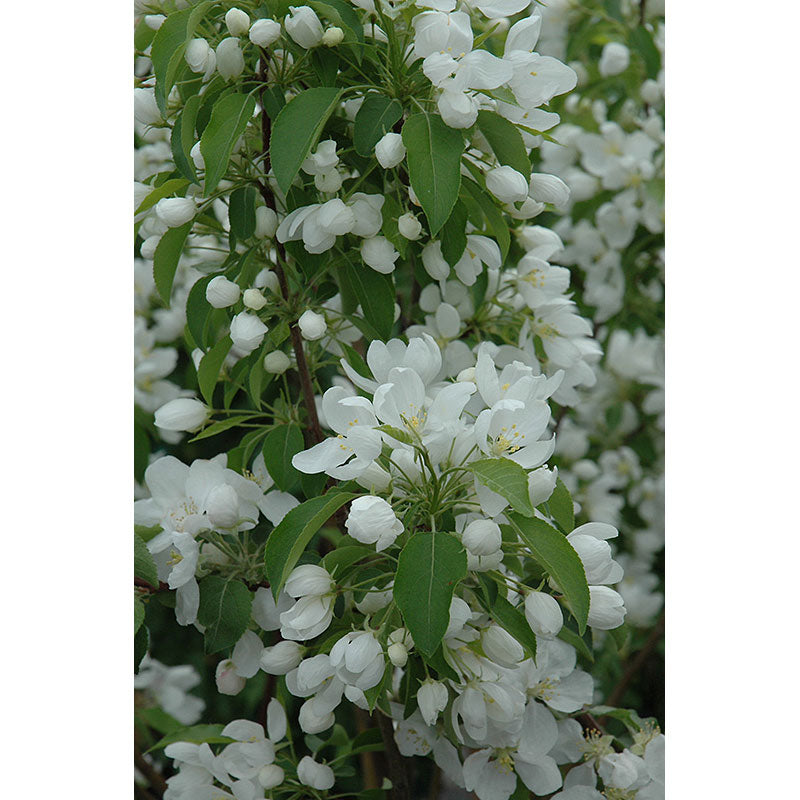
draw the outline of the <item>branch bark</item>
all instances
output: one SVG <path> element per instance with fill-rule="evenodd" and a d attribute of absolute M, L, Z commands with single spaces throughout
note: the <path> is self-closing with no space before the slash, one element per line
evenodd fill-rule
<path fill-rule="evenodd" d="M 136 767 L 147 779 L 150 785 L 150 792 L 158 798 L 162 797 L 167 788 L 167 784 L 161 773 L 156 770 L 144 757 L 137 746 L 135 744 L 134 763 Z"/>
<path fill-rule="evenodd" d="M 411 800 L 410 787 L 405 760 L 399 751 L 394 740 L 392 720 L 382 713 L 378 713 L 378 723 L 382 737 L 389 770 L 389 777 L 392 783 L 392 800 Z"/>

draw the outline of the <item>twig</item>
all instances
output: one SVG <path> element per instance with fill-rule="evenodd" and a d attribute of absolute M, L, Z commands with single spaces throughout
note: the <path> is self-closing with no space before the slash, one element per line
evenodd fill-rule
<path fill-rule="evenodd" d="M 405 762 L 395 743 L 392 721 L 388 716 L 378 712 L 378 723 L 382 737 L 389 770 L 389 777 L 392 783 L 392 800 L 411 800 L 409 781 Z"/>
<path fill-rule="evenodd" d="M 376 764 L 375 757 L 375 753 L 371 751 L 366 751 L 359 754 L 359 759 L 363 775 L 363 788 L 368 790 L 380 788 L 381 783 L 379 771 Z M 355 706 L 355 719 L 357 732 L 361 733 L 369 729 L 371 720 L 367 712 Z"/>
<path fill-rule="evenodd" d="M 167 783 L 161 774 L 144 758 L 137 745 L 135 745 L 134 762 L 136 767 L 147 779 L 150 785 L 150 790 L 158 798 L 162 797 L 167 788 Z"/>

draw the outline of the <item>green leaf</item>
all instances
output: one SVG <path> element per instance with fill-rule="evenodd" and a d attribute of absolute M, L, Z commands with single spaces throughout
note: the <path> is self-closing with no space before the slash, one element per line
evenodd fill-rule
<path fill-rule="evenodd" d="M 509 166 L 524 176 L 526 180 L 530 180 L 531 170 L 531 163 L 521 135 L 517 127 L 513 123 L 493 111 L 481 110 L 477 118 L 477 125 L 491 147 L 500 164 Z"/>
<path fill-rule="evenodd" d="M 256 221 L 255 209 L 256 199 L 256 190 L 253 186 L 239 187 L 231 193 L 229 204 L 229 214 L 230 230 L 238 240 L 245 240 L 251 237 L 255 231 Z"/>
<path fill-rule="evenodd" d="M 148 549 L 144 539 L 139 535 L 134 533 L 134 577 L 138 578 L 146 582 L 155 588 L 158 588 L 159 582 L 157 568 L 152 556 Z"/>
<path fill-rule="evenodd" d="M 175 164 L 179 171 L 189 180 L 194 181 L 196 176 L 195 175 L 194 166 L 189 156 L 183 151 L 182 144 L 182 129 L 184 125 L 184 113 L 182 112 L 177 117 L 174 124 L 170 138 L 170 146 Z"/>
<path fill-rule="evenodd" d="M 214 422 L 188 441 L 193 442 L 212 437 L 227 430 L 234 428 L 242 423 L 252 419 L 253 417 L 260 416 L 257 414 L 237 414 L 229 418 Z"/>
<path fill-rule="evenodd" d="M 232 341 L 228 334 L 202 356 L 197 372 L 198 382 L 202 396 L 209 407 L 213 407 L 213 392 L 223 364 L 226 357 L 232 346 Z"/>
<path fill-rule="evenodd" d="M 556 487 L 548 502 L 548 507 L 555 520 L 565 533 L 571 533 L 574 528 L 574 504 L 568 489 L 560 478 L 557 480 Z"/>
<path fill-rule="evenodd" d="M 326 495 L 310 499 L 290 511 L 268 537 L 265 549 L 265 570 L 272 592 L 276 599 L 286 580 L 313 536 L 339 508 L 359 495 L 343 492 L 333 492 Z"/>
<path fill-rule="evenodd" d="M 169 14 L 155 34 L 152 43 L 150 56 L 156 81 L 155 90 L 155 98 L 162 114 L 166 117 L 166 99 L 169 94 L 177 67 L 184 54 L 187 36 L 187 26 L 192 10 L 187 8 L 183 10 Z M 173 78 L 171 83 L 168 77 L 168 73 Z"/>
<path fill-rule="evenodd" d="M 571 629 L 563 625 L 556 637 L 558 637 L 573 647 L 591 663 L 594 663 L 594 656 L 592 651 L 584 639 Z"/>
<path fill-rule="evenodd" d="M 354 42 L 363 43 L 364 39 L 363 26 L 358 16 L 350 4 L 341 0 L 308 0 L 310 6 L 321 13 L 336 25 L 343 28 L 345 35 L 344 41 L 350 43 Z M 357 48 L 357 53 L 359 64 L 361 48 Z"/>
<path fill-rule="evenodd" d="M 134 533 L 141 538 L 144 542 L 148 542 L 163 531 L 162 527 L 158 525 L 154 526 L 147 526 L 136 524 L 134 524 Z"/>
<path fill-rule="evenodd" d="M 463 181 L 465 186 L 479 206 L 486 219 L 490 232 L 497 241 L 503 261 L 506 259 L 510 245 L 510 235 L 508 227 L 502 214 L 489 194 L 473 181 L 467 178 Z"/>
<path fill-rule="evenodd" d="M 273 479 L 278 489 L 287 492 L 291 491 L 297 484 L 300 478 L 300 474 L 291 463 L 293 456 L 305 449 L 303 436 L 300 427 L 294 424 L 283 424 L 273 428 L 265 438 L 263 446 L 263 454 L 266 468 Z"/>
<path fill-rule="evenodd" d="M 597 717 L 610 717 L 618 720 L 622 722 L 631 734 L 635 734 L 646 727 L 646 719 L 642 719 L 635 710 L 618 708 L 605 705 L 596 705 L 585 710 Z"/>
<path fill-rule="evenodd" d="M 145 614 L 145 607 L 141 599 L 137 597 L 134 603 L 134 636 L 137 634 L 144 620 Z"/>
<path fill-rule="evenodd" d="M 193 220 L 179 227 L 169 229 L 162 236 L 155 250 L 153 265 L 154 280 L 160 296 L 165 303 L 169 305 L 173 283 L 179 260 L 187 237 L 193 225 Z"/>
<path fill-rule="evenodd" d="M 422 112 L 408 118 L 402 127 L 402 138 L 406 148 L 410 181 L 426 215 L 431 236 L 435 236 L 448 219 L 457 200 L 461 181 L 460 167 L 464 144 L 461 133 L 445 124 L 439 115 Z"/>
<path fill-rule="evenodd" d="M 234 646 L 245 631 L 250 620 L 252 600 L 250 592 L 242 581 L 231 578 L 226 579 L 217 575 L 209 575 L 200 581 L 199 587 L 200 593 L 198 620 L 205 628 L 205 653 L 210 654 Z"/>
<path fill-rule="evenodd" d="M 346 263 L 339 266 L 339 279 L 346 283 L 350 290 L 357 297 L 364 317 L 377 331 L 381 339 L 386 340 L 390 339 L 394 320 L 395 293 L 392 278 L 388 275 L 381 274 L 365 265 L 355 265 L 351 263 Z"/>
<path fill-rule="evenodd" d="M 353 138 L 354 148 L 359 155 L 366 157 L 373 157 L 375 144 L 387 133 L 391 131 L 395 123 L 401 118 L 403 110 L 399 101 L 377 93 L 368 93 L 365 98 L 354 119 Z"/>
<path fill-rule="evenodd" d="M 527 656 L 535 659 L 537 650 L 536 637 L 529 625 L 523 613 L 513 606 L 504 598 L 498 594 L 491 601 L 485 588 L 482 598 L 479 594 L 479 599 L 489 615 L 523 647 Z"/>
<path fill-rule="evenodd" d="M 589 590 L 583 565 L 577 553 L 564 536 L 543 520 L 527 518 L 509 511 L 506 515 L 511 524 L 531 551 L 535 559 L 559 586 L 570 609 L 578 624 L 578 632 L 582 635 L 586 628 L 589 610 Z"/>
<path fill-rule="evenodd" d="M 206 289 L 209 282 L 218 275 L 212 274 L 201 278 L 193 284 L 187 297 L 186 308 L 187 325 L 190 333 L 198 347 L 204 347 L 204 334 L 207 318 L 212 311 L 212 307 L 206 299 Z"/>
<path fill-rule="evenodd" d="M 329 87 L 315 87 L 301 92 L 282 108 L 273 124 L 270 141 L 270 155 L 273 170 L 280 189 L 287 193 L 304 160 L 317 143 L 326 122 L 338 104 L 341 93 L 340 89 Z"/>
<path fill-rule="evenodd" d="M 393 595 L 417 649 L 424 655 L 431 656 L 439 646 L 449 623 L 449 609 L 455 585 L 467 575 L 467 556 L 461 543 L 453 534 L 435 531 L 428 533 L 417 533 L 407 542 L 399 557 Z"/>
<path fill-rule="evenodd" d="M 442 646 L 439 646 L 432 655 L 425 656 L 423 653 L 423 658 L 427 664 L 437 672 L 440 679 L 446 678 L 459 682 L 460 678 L 453 668 L 448 664 L 443 655 Z"/>
<path fill-rule="evenodd" d="M 373 711 L 376 705 L 383 697 L 387 689 L 390 685 L 394 669 L 393 665 L 389 662 L 387 662 L 381 681 L 376 686 L 364 691 L 365 698 L 368 704 L 369 712 Z"/>
<path fill-rule="evenodd" d="M 412 444 L 413 440 L 410 434 L 396 427 L 386 424 L 375 427 L 376 429 L 390 436 L 394 439 L 405 444 Z"/>
<path fill-rule="evenodd" d="M 221 179 L 225 176 L 233 149 L 252 117 L 255 109 L 255 97 L 241 94 L 229 94 L 217 101 L 213 107 L 210 119 L 200 139 L 200 149 L 205 163 L 205 179 L 204 196 L 208 197 L 213 193 Z"/>
<path fill-rule="evenodd" d="M 457 201 L 450 216 L 442 229 L 441 236 L 441 244 L 442 254 L 449 265 L 453 268 L 463 254 L 467 243 L 466 233 L 467 215 L 466 207 L 461 201 Z"/>
<path fill-rule="evenodd" d="M 225 726 L 221 724 L 199 724 L 174 731 L 161 739 L 151 748 L 147 752 L 163 749 L 170 744 L 177 742 L 187 742 L 197 744 L 207 743 L 212 744 L 230 743 L 236 740 L 222 736 L 221 732 Z"/>
<path fill-rule="evenodd" d="M 162 709 L 157 707 L 150 707 L 148 708 L 136 708 L 135 716 L 143 721 L 149 726 L 163 735 L 169 734 L 183 727 L 180 723 Z"/>
<path fill-rule="evenodd" d="M 148 650 L 150 638 L 148 630 L 146 626 L 142 625 L 135 634 L 134 639 L 134 674 L 138 674 L 140 664 Z"/>
<path fill-rule="evenodd" d="M 337 572 L 341 574 L 345 569 L 361 559 L 375 554 L 374 548 L 363 545 L 348 545 L 338 547 L 325 555 L 322 560 L 323 567 L 332 575 Z"/>
<path fill-rule="evenodd" d="M 189 181 L 184 178 L 171 178 L 162 183 L 147 195 L 135 211 L 135 215 L 147 210 L 154 206 L 159 200 L 174 195 L 179 195 L 189 185 Z"/>
<path fill-rule="evenodd" d="M 658 73 L 661 67 L 661 56 L 657 48 L 649 31 L 644 26 L 638 26 L 630 32 L 630 45 L 634 49 L 642 56 L 645 66 L 647 77 L 653 79 L 657 78 Z"/>
<path fill-rule="evenodd" d="M 466 466 L 476 477 L 480 483 L 505 498 L 511 504 L 512 508 L 527 517 L 532 517 L 534 513 L 528 489 L 528 475 L 524 468 L 515 462 L 505 458 L 489 458 L 470 463 Z"/>

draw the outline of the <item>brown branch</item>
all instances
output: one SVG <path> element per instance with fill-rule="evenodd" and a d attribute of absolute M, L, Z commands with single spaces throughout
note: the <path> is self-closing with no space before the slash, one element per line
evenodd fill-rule
<path fill-rule="evenodd" d="M 359 754 L 359 759 L 363 776 L 363 789 L 376 789 L 381 787 L 380 773 L 377 767 L 375 757 L 375 753 L 371 751 L 366 751 Z M 355 706 L 355 716 L 356 730 L 359 734 L 366 731 L 370 728 L 371 719 L 367 712 Z"/>
<path fill-rule="evenodd" d="M 382 737 L 389 770 L 389 777 L 392 783 L 392 800 L 411 800 L 409 781 L 405 761 L 398 749 L 394 739 L 394 731 L 392 721 L 388 716 L 378 712 L 377 719 Z"/>
<path fill-rule="evenodd" d="M 155 796 L 148 791 L 144 788 L 135 783 L 134 786 L 134 797 L 138 800 L 155 800 Z"/>
<path fill-rule="evenodd" d="M 158 798 L 162 797 L 167 788 L 167 784 L 163 776 L 144 757 L 137 746 L 135 744 L 134 763 L 137 769 L 143 774 L 150 784 L 150 790 Z"/>
<path fill-rule="evenodd" d="M 158 587 L 155 587 L 148 582 L 138 577 L 134 577 L 134 583 L 135 587 L 153 593 L 168 590 L 169 588 L 167 583 L 160 581 Z"/>

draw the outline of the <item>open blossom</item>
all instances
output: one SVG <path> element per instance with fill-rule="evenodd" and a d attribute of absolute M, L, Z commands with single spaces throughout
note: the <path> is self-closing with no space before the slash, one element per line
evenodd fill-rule
<path fill-rule="evenodd" d="M 290 14 L 285 17 L 284 25 L 289 36 L 300 46 L 307 49 L 314 47 L 321 43 L 323 35 L 322 25 L 314 10 L 308 6 L 289 6 Z"/>
<path fill-rule="evenodd" d="M 358 541 L 367 544 L 376 544 L 376 550 L 380 551 L 393 544 L 398 535 L 403 532 L 402 522 L 398 520 L 389 503 L 382 498 L 373 496 L 358 497 L 352 502 L 350 511 L 345 524 L 349 535 Z"/>

